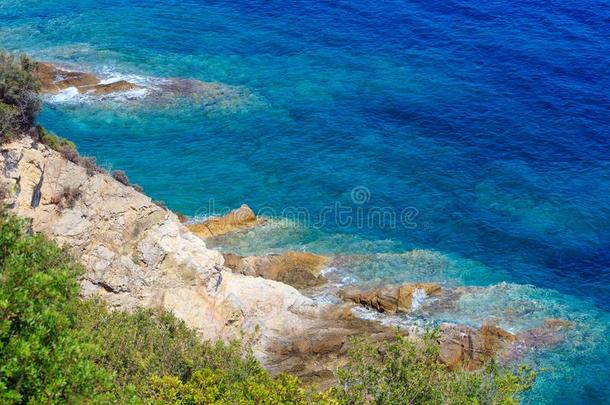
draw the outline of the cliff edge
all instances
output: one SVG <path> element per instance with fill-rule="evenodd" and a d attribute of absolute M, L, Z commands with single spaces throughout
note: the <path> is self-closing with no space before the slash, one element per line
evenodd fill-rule
<path fill-rule="evenodd" d="M 91 173 L 45 145 L 28 137 L 0 146 L 0 171 L 9 193 L 7 201 L 13 212 L 22 217 L 31 218 L 33 231 L 42 233 L 69 249 L 86 269 L 82 282 L 84 294 L 88 296 L 97 294 L 115 308 L 127 310 L 137 307 L 163 307 L 170 310 L 206 339 L 239 337 L 242 332 L 253 337 L 257 354 L 264 360 L 274 347 L 291 345 L 294 340 L 307 334 L 306 330 L 318 328 L 320 319 L 329 317 L 329 309 L 304 296 L 291 286 L 267 279 L 236 274 L 224 266 L 223 256 L 218 252 L 207 248 L 203 240 L 189 231 L 173 213 L 154 204 L 149 197 L 103 173 Z"/>

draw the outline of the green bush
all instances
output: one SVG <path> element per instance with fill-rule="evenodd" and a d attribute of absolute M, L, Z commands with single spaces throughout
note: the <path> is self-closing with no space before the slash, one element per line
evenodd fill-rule
<path fill-rule="evenodd" d="M 77 149 L 75 144 L 65 138 L 60 137 L 52 132 L 48 131 L 41 125 L 37 125 L 36 128 L 38 135 L 40 141 L 51 148 L 59 152 L 63 155 L 69 155 L 73 154 L 78 155 Z"/>
<path fill-rule="evenodd" d="M 88 300 L 80 306 L 78 327 L 95 343 L 102 349 L 95 361 L 101 366 L 114 372 L 117 386 L 122 389 L 133 383 L 139 393 L 145 393 L 149 387 L 148 379 L 154 375 L 164 376 L 169 375 L 177 377 L 182 381 L 188 381 L 197 369 L 227 370 L 227 376 L 236 381 L 246 378 L 263 370 L 261 366 L 247 349 L 236 342 L 229 344 L 204 342 L 180 320 L 169 312 L 161 310 L 139 309 L 130 313 L 119 311 L 109 311 L 100 301 Z"/>
<path fill-rule="evenodd" d="M 75 326 L 77 301 L 79 289 L 76 278 L 83 270 L 74 263 L 66 252 L 40 236 L 27 234 L 24 222 L 6 214 L 0 214 L 0 403 L 46 403 L 77 402 L 84 399 L 101 399 L 100 394 L 108 388 L 111 381 L 110 374 L 97 367 L 92 359 L 97 349 L 94 345 L 86 343 Z"/>
<path fill-rule="evenodd" d="M 456 371 L 449 371 L 439 358 L 438 331 L 431 331 L 424 336 L 421 343 L 417 344 L 405 337 L 398 337 L 394 340 L 380 344 L 373 344 L 357 339 L 349 353 L 349 362 L 338 374 L 339 384 L 332 390 L 333 396 L 342 403 L 351 404 L 393 404 L 397 403 L 426 404 L 518 404 L 518 393 L 530 388 L 536 375 L 527 368 L 521 368 L 516 372 L 499 368 L 493 361 L 485 368 L 476 372 Z"/>
<path fill-rule="evenodd" d="M 39 235 L 31 235 L 25 222 L 5 213 L 0 213 L 0 404 L 45 403 L 247 404 L 390 404 L 401 403 L 424 404 L 513 404 L 518 402 L 517 394 L 531 387 L 534 376 L 527 368 L 514 372 L 502 369 L 493 363 L 478 372 L 450 371 L 440 362 L 437 336 L 433 333 L 426 335 L 420 345 L 401 337 L 383 344 L 373 344 L 362 340 L 354 341 L 347 364 L 337 373 L 339 384 L 320 394 L 304 388 L 296 377 L 284 374 L 273 378 L 253 356 L 248 343 L 204 342 L 180 320 L 167 311 L 139 309 L 132 312 L 110 311 L 99 299 L 80 300 L 77 279 L 83 272 L 66 251 Z"/>
<path fill-rule="evenodd" d="M 36 64 L 25 56 L 19 57 L 0 51 L 0 141 L 8 139 L 12 136 L 30 129 L 40 111 L 41 103 L 39 97 L 40 85 L 33 73 Z"/>
<path fill-rule="evenodd" d="M 253 374 L 242 380 L 233 380 L 228 374 L 227 370 L 219 370 L 203 369 L 195 372 L 188 381 L 184 382 L 174 376 L 166 376 L 162 377 L 154 376 L 150 379 L 150 388 L 152 392 L 148 399 L 151 403 L 166 404 L 244 404 L 252 403 L 261 404 L 286 404 L 305 405 L 315 400 L 306 396 L 304 391 L 299 385 L 299 380 L 295 377 L 286 374 L 282 374 L 276 378 L 271 378 L 267 372 L 261 371 Z"/>

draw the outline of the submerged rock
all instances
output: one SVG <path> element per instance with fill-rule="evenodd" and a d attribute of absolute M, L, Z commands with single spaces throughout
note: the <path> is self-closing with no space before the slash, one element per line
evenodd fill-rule
<path fill-rule="evenodd" d="M 264 256 L 241 257 L 233 254 L 224 254 L 225 261 L 225 265 L 238 273 L 251 276 L 258 276 L 269 279 L 279 281 L 300 289 L 317 286 L 325 283 L 326 279 L 320 274 L 324 267 L 330 260 L 326 257 L 304 252 L 287 252 L 282 254 L 276 254 Z"/>
<path fill-rule="evenodd" d="M 140 87 L 123 79 L 118 81 L 106 84 L 100 84 L 92 87 L 86 92 L 92 94 L 99 96 L 107 95 L 113 93 L 118 93 L 125 92 L 138 89 Z"/>
<path fill-rule="evenodd" d="M 371 290 L 363 290 L 356 288 L 352 288 L 345 290 L 340 294 L 342 298 L 374 309 L 380 312 L 395 313 L 408 313 L 417 308 L 419 304 L 419 300 L 425 298 L 426 296 L 438 294 L 441 290 L 440 284 L 432 283 L 407 283 L 400 286 L 387 285 Z"/>
<path fill-rule="evenodd" d="M 122 102 L 128 100 L 145 100 L 151 103 L 160 103 L 175 102 L 182 99 L 191 101 L 210 109 L 216 109 L 225 110 L 238 108 L 245 104 L 261 102 L 257 97 L 246 89 L 221 83 L 207 82 L 194 79 L 180 78 L 136 77 L 132 75 L 137 82 L 111 78 L 101 75 L 69 69 L 46 62 L 38 62 L 34 73 L 40 82 L 42 93 L 57 96 L 51 99 L 57 102 L 81 99 L 75 96 L 95 97 L 102 99 L 112 99 L 115 95 L 117 101 Z"/>
<path fill-rule="evenodd" d="M 236 209 L 221 217 L 213 217 L 199 223 L 189 224 L 186 226 L 194 233 L 204 238 L 214 237 L 245 228 L 253 226 L 261 222 L 256 215 L 248 205 L 243 204 L 240 208 Z"/>
<path fill-rule="evenodd" d="M 574 327 L 574 323 L 571 321 L 563 319 L 553 318 L 545 318 L 544 323 L 545 327 L 551 329 L 561 329 Z"/>

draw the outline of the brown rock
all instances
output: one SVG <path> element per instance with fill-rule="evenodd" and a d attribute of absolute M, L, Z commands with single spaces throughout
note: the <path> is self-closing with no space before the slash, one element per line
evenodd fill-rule
<path fill-rule="evenodd" d="M 307 288 L 323 284 L 327 280 L 319 274 L 328 261 L 327 257 L 317 255 L 305 252 L 287 252 L 287 253 L 262 256 L 241 257 L 233 254 L 224 254 L 225 262 L 225 266 L 237 273 L 252 276 L 259 276 L 268 279 L 279 281 L 291 285 L 296 288 Z"/>
<path fill-rule="evenodd" d="M 82 93 L 84 89 L 93 86 L 98 85 L 100 82 L 99 78 L 92 74 L 87 73 L 79 72 L 57 71 L 64 79 L 55 82 L 55 84 L 61 90 L 65 89 L 69 87 L 75 87 Z"/>
<path fill-rule="evenodd" d="M 105 84 L 99 84 L 94 86 L 87 90 L 87 94 L 88 93 L 100 96 L 115 93 L 123 92 L 137 89 L 140 87 L 124 80 L 121 80 L 116 82 Z"/>
<path fill-rule="evenodd" d="M 200 223 L 186 225 L 190 230 L 199 236 L 205 238 L 217 236 L 248 227 L 258 224 L 260 221 L 248 205 L 243 204 L 240 208 L 232 211 L 225 216 L 212 218 Z"/>
<path fill-rule="evenodd" d="M 478 333 L 482 340 L 484 352 L 489 355 L 494 355 L 504 344 L 515 342 L 518 338 L 513 334 L 492 324 L 485 323 L 480 328 Z"/>
<path fill-rule="evenodd" d="M 523 345 L 529 348 L 537 348 L 554 346 L 562 342 L 565 338 L 565 330 L 574 326 L 573 322 L 567 320 L 554 318 L 548 318 L 544 320 L 544 327 L 530 329 L 523 332 L 519 333 L 518 338 Z"/>
<path fill-rule="evenodd" d="M 267 366 L 273 373 L 288 372 L 298 375 L 304 382 L 315 385 L 322 389 L 328 388 L 335 380 L 333 371 L 346 363 L 347 358 L 346 354 L 351 345 L 351 338 L 356 336 L 365 338 L 374 342 L 379 342 L 395 338 L 399 334 L 404 336 L 409 335 L 407 331 L 385 326 L 373 321 L 360 319 L 351 315 L 346 317 L 342 307 L 335 307 L 330 311 L 319 313 L 317 317 L 316 326 L 305 331 L 297 332 L 295 336 L 278 339 L 272 349 L 275 360 Z"/>
<path fill-rule="evenodd" d="M 511 346 L 518 340 L 516 336 L 496 326 L 488 324 L 484 324 L 478 331 L 463 325 L 443 324 L 441 327 L 440 358 L 442 362 L 452 369 L 462 366 L 469 370 L 476 369 L 480 367 L 488 360 L 492 358 L 505 358 L 508 356 Z"/>
<path fill-rule="evenodd" d="M 401 286 L 398 291 L 397 306 L 397 312 L 410 312 L 412 309 L 412 304 L 413 294 L 419 289 L 424 290 L 427 295 L 433 295 L 439 293 L 441 289 L 440 285 L 433 283 L 417 283 L 413 284 L 409 283 Z"/>
<path fill-rule="evenodd" d="M 407 283 L 400 286 L 387 285 L 380 288 L 365 291 L 355 288 L 353 288 L 343 291 L 341 295 L 343 298 L 368 307 L 375 309 L 380 312 L 395 313 L 408 313 L 412 311 L 413 295 L 417 290 L 421 290 L 425 291 L 427 295 L 433 295 L 439 293 L 441 288 L 438 284 L 432 283 Z"/>
<path fill-rule="evenodd" d="M 99 96 L 132 90 L 139 88 L 139 86 L 129 82 L 122 80 L 116 82 L 104 84 L 100 84 L 100 79 L 93 74 L 84 72 L 72 71 L 65 70 L 48 63 L 39 62 L 36 67 L 35 74 L 41 84 L 41 92 L 46 93 L 55 94 L 70 87 L 76 87 L 81 94 L 87 93 Z"/>
<path fill-rule="evenodd" d="M 70 87 L 82 88 L 99 84 L 100 80 L 94 75 L 81 72 L 74 72 L 61 69 L 47 63 L 39 62 L 36 67 L 35 74 L 41 84 L 41 91 L 44 93 L 49 93 L 53 94 Z"/>

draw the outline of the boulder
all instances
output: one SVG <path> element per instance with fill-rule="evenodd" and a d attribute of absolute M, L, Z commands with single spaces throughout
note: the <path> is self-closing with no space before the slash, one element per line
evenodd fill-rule
<path fill-rule="evenodd" d="M 409 313 L 417 308 L 418 303 L 414 303 L 414 296 L 420 295 L 424 297 L 430 295 L 438 294 L 441 290 L 440 284 L 432 283 L 407 283 L 399 286 L 387 285 L 371 290 L 363 290 L 356 288 L 347 289 L 340 293 L 342 298 L 374 309 L 380 312 L 393 313 Z"/>
<path fill-rule="evenodd" d="M 234 231 L 253 226 L 261 222 L 256 215 L 248 205 L 243 204 L 240 208 L 236 209 L 221 217 L 212 217 L 202 222 L 198 223 L 188 224 L 187 227 L 194 233 L 201 237 L 206 238 L 222 235 Z"/>
<path fill-rule="evenodd" d="M 305 252 L 288 252 L 281 254 L 275 254 L 264 256 L 241 257 L 230 253 L 224 254 L 225 266 L 240 274 L 251 276 L 257 276 L 269 279 L 283 282 L 299 289 L 317 286 L 326 282 L 326 280 L 320 273 L 329 260 L 327 257 Z"/>
<path fill-rule="evenodd" d="M 463 325 L 447 324 L 442 324 L 440 328 L 441 332 L 440 349 L 440 359 L 444 363 L 451 369 L 462 367 L 469 370 L 473 370 L 479 368 L 487 361 L 493 358 L 506 359 L 510 353 L 511 346 L 519 340 L 517 336 L 498 327 L 490 324 L 483 324 L 479 330 L 474 329 Z"/>

